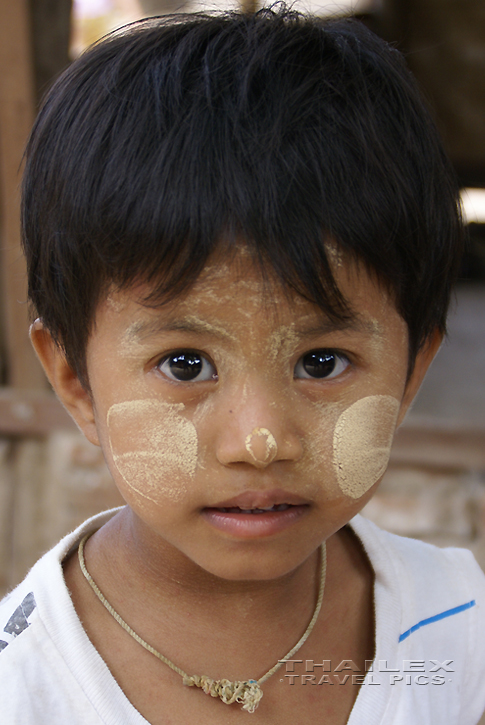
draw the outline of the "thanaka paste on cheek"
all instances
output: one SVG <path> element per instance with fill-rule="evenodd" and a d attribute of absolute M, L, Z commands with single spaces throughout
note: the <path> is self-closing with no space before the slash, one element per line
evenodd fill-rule
<path fill-rule="evenodd" d="M 387 466 L 400 406 L 398 399 L 388 395 L 375 395 L 359 399 L 341 414 L 335 427 L 333 439 L 333 460 L 339 486 L 342 492 L 351 498 L 357 499 L 364 495 L 383 475 Z"/>
<path fill-rule="evenodd" d="M 176 501 L 185 493 L 187 480 L 194 476 L 197 464 L 198 444 L 197 434 L 194 425 L 181 414 L 185 407 L 182 403 L 172 404 L 157 400 L 143 399 L 117 403 L 111 406 L 107 415 L 107 425 L 109 436 L 109 441 L 113 463 L 126 484 L 132 491 L 157 504 L 162 504 L 167 499 Z"/>

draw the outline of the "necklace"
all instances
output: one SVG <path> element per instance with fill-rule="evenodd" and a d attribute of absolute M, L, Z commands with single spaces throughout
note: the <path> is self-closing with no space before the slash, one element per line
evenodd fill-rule
<path fill-rule="evenodd" d="M 189 675 L 183 671 L 139 636 L 121 617 L 108 602 L 87 570 L 84 558 L 84 544 L 91 534 L 87 534 L 80 542 L 78 550 L 79 563 L 83 574 L 98 598 L 115 620 L 143 647 L 163 662 L 182 677 L 184 685 L 201 688 L 205 693 L 214 697 L 218 697 L 226 704 L 232 704 L 236 702 L 242 705 L 242 709 L 250 713 L 254 713 L 263 695 L 261 685 L 267 680 L 301 648 L 311 633 L 317 620 L 321 608 L 324 592 L 326 576 L 326 543 L 321 544 L 321 568 L 319 590 L 316 605 L 311 619 L 303 635 L 289 652 L 258 680 L 232 681 L 225 679 L 215 680 L 203 675 Z"/>

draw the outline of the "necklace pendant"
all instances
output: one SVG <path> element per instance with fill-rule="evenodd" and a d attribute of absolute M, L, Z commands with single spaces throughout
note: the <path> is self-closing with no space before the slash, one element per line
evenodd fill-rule
<path fill-rule="evenodd" d="M 183 684 L 187 686 L 194 686 L 200 688 L 207 694 L 213 697 L 219 697 L 223 703 L 231 705 L 236 702 L 242 705 L 242 709 L 250 713 L 254 713 L 263 695 L 262 689 L 256 680 L 240 681 L 230 681 L 226 679 L 216 680 L 210 678 L 206 676 L 193 675 L 184 677 Z"/>

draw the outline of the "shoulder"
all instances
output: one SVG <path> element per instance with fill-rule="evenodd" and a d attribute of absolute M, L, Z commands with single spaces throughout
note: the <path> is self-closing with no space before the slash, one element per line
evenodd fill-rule
<path fill-rule="evenodd" d="M 9 725 L 24 723 L 41 723 L 49 721 L 49 725 L 73 721 L 69 714 L 82 712 L 90 717 L 86 722 L 94 722 L 90 706 L 85 700 L 66 655 L 75 649 L 78 655 L 86 656 L 82 626 L 77 617 L 63 576 L 62 563 L 84 534 L 101 526 L 115 512 L 107 512 L 88 521 L 63 539 L 37 562 L 22 582 L 0 602 L 0 696 L 2 703 L 2 721 Z"/>
<path fill-rule="evenodd" d="M 485 708 L 485 694 L 482 681 L 485 674 L 485 576 L 469 550 L 454 548 L 441 549 L 423 542 L 394 535 L 384 531 L 359 515 L 351 523 L 367 554 L 375 573 L 376 655 L 388 663 L 390 656 L 399 674 L 390 676 L 403 685 L 399 707 L 403 708 L 415 701 L 448 715 L 447 723 L 476 723 Z M 408 687 L 407 682 L 415 683 L 413 697 L 404 695 Z"/>
<path fill-rule="evenodd" d="M 457 548 L 440 548 L 424 542 L 395 535 L 380 529 L 369 521 L 358 515 L 352 522 L 352 527 L 361 541 L 375 572 L 376 588 L 385 587 L 393 590 L 403 604 L 403 624 L 407 617 L 411 618 L 422 615 L 433 616 L 445 611 L 458 608 L 462 611 L 475 608 L 474 616 L 485 617 L 485 576 L 469 550 Z"/>
<path fill-rule="evenodd" d="M 94 532 L 110 519 L 120 509 L 113 509 L 90 518 L 75 530 L 66 536 L 54 547 L 39 559 L 21 583 L 0 601 L 0 652 L 4 650 L 8 644 L 25 631 L 31 623 L 32 618 L 35 617 L 38 601 L 48 595 L 49 600 L 55 600 L 55 594 L 60 588 L 65 590 L 65 584 L 62 572 L 62 562 L 77 545 L 82 537 L 87 533 Z"/>
<path fill-rule="evenodd" d="M 60 559 L 54 554 L 56 547 L 36 563 L 23 582 L 19 585 L 0 602 L 0 695 L 2 703 L 2 721 L 9 725 L 24 723 L 44 722 L 39 705 L 43 708 L 55 697 L 55 683 L 56 677 L 52 677 L 52 668 L 55 664 L 55 657 L 52 658 L 53 643 L 46 634 L 43 618 L 39 613 L 39 601 L 43 604 L 44 616 L 55 616 L 51 601 L 62 601 L 69 592 L 63 590 Z M 35 698 L 30 696 L 32 692 L 43 693 Z"/>
<path fill-rule="evenodd" d="M 473 555 L 468 549 L 458 548 L 440 548 L 422 541 L 393 534 L 383 530 L 359 514 L 351 521 L 351 525 L 361 542 L 372 564 L 377 564 L 378 574 L 384 574 L 381 567 L 391 576 L 405 576 L 418 582 L 440 582 L 445 585 L 452 582 L 454 591 L 461 583 L 468 592 L 470 583 L 482 590 L 485 585 L 485 575 L 478 565 Z M 462 567 L 464 569 L 463 576 L 459 576 Z"/>
<path fill-rule="evenodd" d="M 417 540 L 396 535 L 383 530 L 362 516 L 356 516 L 351 523 L 353 529 L 359 538 L 373 566 L 378 580 L 400 580 L 414 594 L 421 594 L 425 591 L 436 600 L 453 602 L 456 597 L 468 597 L 480 600 L 485 609 L 485 576 L 470 550 L 459 548 L 442 548 Z"/>

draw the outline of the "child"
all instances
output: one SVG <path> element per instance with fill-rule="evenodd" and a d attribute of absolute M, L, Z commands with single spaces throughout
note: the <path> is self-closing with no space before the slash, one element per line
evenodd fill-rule
<path fill-rule="evenodd" d="M 39 318 L 32 326 L 32 342 L 56 392 L 90 442 L 100 446 L 127 507 L 93 517 L 46 554 L 1 605 L 2 723 L 47 725 L 236 723 L 297 723 L 425 725 L 433 723 L 473 725 L 485 707 L 484 577 L 469 552 L 435 547 L 387 534 L 357 515 L 374 493 L 386 467 L 393 435 L 408 409 L 444 334 L 446 311 L 462 245 L 456 187 L 433 126 L 399 54 L 356 22 L 316 20 L 279 7 L 254 14 L 147 20 L 106 38 L 73 63 L 48 95 L 29 142 L 24 190 L 24 231 L 31 297 Z"/>

